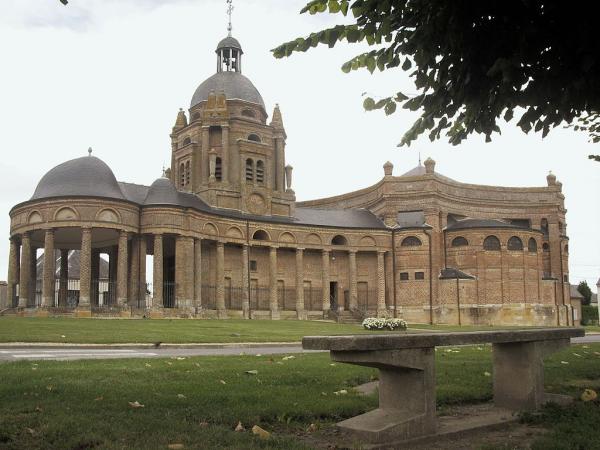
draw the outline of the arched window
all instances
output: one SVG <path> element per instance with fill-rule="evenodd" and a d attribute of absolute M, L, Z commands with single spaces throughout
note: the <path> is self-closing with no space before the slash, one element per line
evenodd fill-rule
<path fill-rule="evenodd" d="M 468 246 L 468 242 L 467 239 L 461 236 L 457 237 L 452 240 L 451 246 L 454 247 Z"/>
<path fill-rule="evenodd" d="M 186 178 L 186 185 L 189 185 L 190 183 L 191 178 L 191 174 L 190 161 L 186 162 L 185 176 Z"/>
<path fill-rule="evenodd" d="M 261 137 L 256 134 L 250 134 L 247 139 L 250 141 L 258 142 L 262 142 Z"/>
<path fill-rule="evenodd" d="M 247 117 L 254 118 L 256 117 L 255 112 L 249 109 L 243 109 L 241 115 Z"/>
<path fill-rule="evenodd" d="M 500 241 L 497 237 L 492 235 L 485 238 L 483 245 L 484 250 L 491 251 L 500 251 L 501 247 Z"/>
<path fill-rule="evenodd" d="M 256 164 L 256 179 L 257 183 L 264 183 L 265 172 L 264 171 L 264 163 L 262 160 L 258 160 Z"/>
<path fill-rule="evenodd" d="M 191 144 L 191 139 L 190 137 L 186 137 L 183 142 L 183 146 L 185 146 Z"/>
<path fill-rule="evenodd" d="M 182 188 L 185 184 L 185 167 L 183 163 L 180 166 L 179 174 L 180 178 L 180 185 Z"/>
<path fill-rule="evenodd" d="M 257 230 L 253 235 L 253 239 L 255 240 L 259 240 L 264 241 L 269 240 L 269 236 L 267 232 L 263 230 Z"/>
<path fill-rule="evenodd" d="M 217 181 L 221 181 L 222 179 L 222 159 L 219 157 L 216 158 L 215 171 L 215 177 Z"/>
<path fill-rule="evenodd" d="M 405 247 L 410 246 L 421 246 L 422 244 L 421 240 L 418 238 L 414 236 L 409 236 L 405 238 L 401 241 L 401 246 Z"/>
<path fill-rule="evenodd" d="M 513 251 L 522 251 L 523 249 L 523 244 L 521 239 L 520 238 L 516 236 L 512 236 L 508 241 L 507 245 L 507 249 Z"/>
<path fill-rule="evenodd" d="M 254 161 L 250 158 L 249 157 L 246 161 L 246 180 L 249 181 L 253 181 L 254 179 Z"/>
<path fill-rule="evenodd" d="M 549 246 L 549 244 L 544 242 L 542 247 L 544 252 L 548 252 L 550 251 Z"/>
<path fill-rule="evenodd" d="M 528 242 L 528 251 L 531 252 L 537 252 L 537 242 L 534 238 L 530 238 Z"/>
<path fill-rule="evenodd" d="M 541 230 L 544 234 L 548 234 L 549 230 L 548 224 L 548 220 L 546 218 L 542 218 L 541 223 Z"/>
<path fill-rule="evenodd" d="M 332 239 L 331 244 L 334 245 L 340 245 L 344 246 L 348 244 L 347 239 L 343 236 L 341 235 L 337 235 Z"/>

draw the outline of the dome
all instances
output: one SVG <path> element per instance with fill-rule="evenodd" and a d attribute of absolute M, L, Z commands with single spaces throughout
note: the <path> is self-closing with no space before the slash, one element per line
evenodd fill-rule
<path fill-rule="evenodd" d="M 217 47 L 217 51 L 221 49 L 228 48 L 234 48 L 238 49 L 243 52 L 241 45 L 238 40 L 230 36 L 228 36 L 220 41 Z"/>
<path fill-rule="evenodd" d="M 144 204 L 149 205 L 153 204 L 156 205 L 179 205 L 179 194 L 175 187 L 172 183 L 171 180 L 165 177 L 161 177 L 154 181 L 148 191 Z"/>
<path fill-rule="evenodd" d="M 121 199 L 125 198 L 113 173 L 109 166 L 98 158 L 91 156 L 86 156 L 65 162 L 55 167 L 45 174 L 39 182 L 31 199 L 32 200 L 55 197 L 72 196 L 89 196 Z"/>
<path fill-rule="evenodd" d="M 232 72 L 218 72 L 203 82 L 196 90 L 193 96 L 190 108 L 202 102 L 207 100 L 211 91 L 217 92 L 224 91 L 228 100 L 234 99 L 241 100 L 256 104 L 265 109 L 264 101 L 260 93 L 249 79 L 240 73 L 231 71 Z"/>

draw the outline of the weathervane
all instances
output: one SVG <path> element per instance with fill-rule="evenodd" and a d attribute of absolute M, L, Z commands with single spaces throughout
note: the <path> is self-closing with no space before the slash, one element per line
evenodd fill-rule
<path fill-rule="evenodd" d="M 232 5 L 233 0 L 226 0 L 226 1 L 228 5 L 227 12 L 229 17 L 228 30 L 228 36 L 231 37 L 232 35 L 232 15 L 234 8 L 233 3 Z"/>

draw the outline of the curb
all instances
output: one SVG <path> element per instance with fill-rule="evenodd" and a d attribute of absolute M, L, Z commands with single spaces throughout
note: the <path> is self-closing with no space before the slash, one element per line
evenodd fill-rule
<path fill-rule="evenodd" d="M 239 343 L 195 343 L 185 344 L 163 343 L 155 344 L 145 343 L 95 344 L 59 343 L 32 343 L 16 342 L 14 343 L 0 343 L 0 348 L 74 348 L 97 349 L 113 349 L 128 348 L 151 349 L 169 348 L 170 349 L 215 349 L 238 348 L 247 348 L 245 349 L 260 348 L 285 347 L 294 348 L 301 347 L 301 342 L 270 342 L 262 343 L 258 342 L 249 343 L 245 342 Z"/>

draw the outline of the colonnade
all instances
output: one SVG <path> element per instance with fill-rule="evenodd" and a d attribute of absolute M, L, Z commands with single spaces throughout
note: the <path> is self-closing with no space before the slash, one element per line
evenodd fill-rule
<path fill-rule="evenodd" d="M 81 230 L 79 295 L 78 309 L 88 309 L 98 304 L 94 299 L 100 270 L 100 252 L 106 252 L 110 254 L 109 280 L 115 280 L 115 307 L 129 307 L 142 302 L 145 308 L 146 286 L 146 255 L 148 251 L 148 239 L 152 239 L 153 255 L 153 290 L 152 309 L 159 310 L 167 306 L 188 310 L 206 309 L 203 300 L 203 289 L 202 268 L 205 263 L 202 247 L 203 239 L 186 236 L 167 236 L 175 239 L 174 281 L 174 304 L 167 305 L 163 287 L 172 280 L 166 280 L 165 234 L 145 235 L 131 234 L 124 230 L 118 230 L 117 245 L 104 250 L 94 247 L 92 228 L 84 226 Z M 206 239 L 215 243 L 215 256 L 214 260 L 216 277 L 214 307 L 221 318 L 227 317 L 225 277 L 225 247 L 232 244 L 241 249 L 241 307 L 244 317 L 250 317 L 251 302 L 250 295 L 250 248 L 268 248 L 268 273 L 269 307 L 272 318 L 278 318 L 280 313 L 278 301 L 278 252 L 281 247 L 267 243 L 235 243 L 217 239 Z M 10 305 L 16 304 L 19 308 L 38 306 L 32 301 L 36 271 L 36 249 L 32 244 L 31 236 L 29 232 L 11 238 L 10 245 L 8 291 Z M 61 243 L 55 243 L 55 229 L 44 230 L 44 264 L 42 280 L 41 307 L 45 308 L 55 306 L 56 250 L 61 252 L 59 274 L 58 305 L 64 305 L 68 290 L 67 283 L 69 278 L 68 249 Z M 291 247 L 295 253 L 295 308 L 298 318 L 305 318 L 305 265 L 304 260 L 306 247 Z M 348 252 L 348 310 L 357 310 L 359 306 L 358 293 L 357 249 L 335 249 L 335 252 Z M 322 270 L 320 282 L 322 290 L 321 309 L 326 314 L 331 308 L 330 282 L 332 278 L 330 269 L 331 249 L 308 249 L 321 252 Z M 377 313 L 381 314 L 386 311 L 386 286 L 385 251 L 377 251 Z M 18 286 L 18 304 L 15 303 Z"/>

